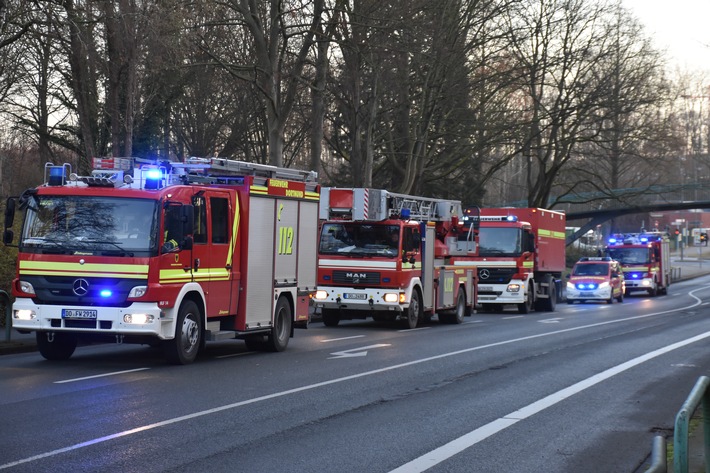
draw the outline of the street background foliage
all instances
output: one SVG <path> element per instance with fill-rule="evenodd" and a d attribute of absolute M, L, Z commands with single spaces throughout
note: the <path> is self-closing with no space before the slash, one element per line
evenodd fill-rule
<path fill-rule="evenodd" d="M 92 156 L 129 156 L 179 161 L 192 156 L 217 156 L 318 171 L 322 185 L 383 187 L 396 192 L 461 199 L 466 206 L 538 206 L 567 211 L 704 197 L 708 172 L 708 78 L 698 71 L 671 70 L 636 18 L 617 0 L 200 0 L 1 0 L 0 5 L 0 189 L 3 199 L 43 182 L 44 163 L 70 163 L 75 171 L 88 174 Z M 0 252 L 0 287 L 6 287 L 15 253 L 8 247 Z"/>

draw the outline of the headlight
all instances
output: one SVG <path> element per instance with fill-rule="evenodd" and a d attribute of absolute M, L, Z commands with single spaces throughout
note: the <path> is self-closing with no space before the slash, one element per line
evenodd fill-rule
<path fill-rule="evenodd" d="M 642 285 L 645 286 L 649 286 L 651 285 L 651 281 L 646 279 L 642 281 Z"/>
<path fill-rule="evenodd" d="M 610 284 L 609 282 L 604 282 L 599 285 L 599 289 L 609 288 Z"/>
<path fill-rule="evenodd" d="M 317 290 L 314 296 L 314 299 L 317 300 L 323 300 L 327 299 L 328 295 L 327 291 L 323 290 Z"/>
<path fill-rule="evenodd" d="M 507 292 L 514 292 L 516 293 L 520 291 L 521 287 L 521 285 L 519 284 L 509 284 L 507 288 Z"/>
<path fill-rule="evenodd" d="M 147 286 L 134 286 L 130 291 L 128 295 L 128 298 L 137 298 L 141 297 L 145 295 L 147 291 Z"/>
<path fill-rule="evenodd" d="M 36 318 L 36 314 L 34 310 L 26 309 L 21 309 L 17 310 L 14 310 L 13 317 L 14 319 L 23 320 L 31 320 Z"/>
<path fill-rule="evenodd" d="M 20 291 L 26 294 L 31 295 L 35 295 L 35 292 L 32 284 L 28 282 L 20 280 L 18 284 L 19 288 Z"/>
<path fill-rule="evenodd" d="M 124 322 L 128 324 L 145 324 L 152 323 L 154 319 L 154 316 L 150 314 L 145 314 L 139 313 L 137 314 L 125 314 L 123 317 Z"/>
<path fill-rule="evenodd" d="M 385 293 L 383 296 L 383 300 L 386 302 L 391 303 L 395 303 L 399 301 L 399 294 L 397 293 Z"/>
<path fill-rule="evenodd" d="M 575 287 L 573 283 L 571 282 L 567 282 L 566 285 L 567 289 L 574 289 Z"/>

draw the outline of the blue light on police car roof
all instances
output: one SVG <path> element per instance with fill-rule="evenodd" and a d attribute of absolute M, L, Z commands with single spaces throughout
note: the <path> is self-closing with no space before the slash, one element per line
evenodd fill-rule
<path fill-rule="evenodd" d="M 104 289 L 100 291 L 100 296 L 106 298 L 111 297 L 112 295 L 112 291 L 107 289 Z"/>

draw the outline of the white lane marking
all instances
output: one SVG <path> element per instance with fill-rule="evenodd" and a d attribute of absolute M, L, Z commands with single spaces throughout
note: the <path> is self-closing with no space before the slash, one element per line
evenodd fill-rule
<path fill-rule="evenodd" d="M 493 347 L 565 333 L 633 320 L 641 319 L 653 316 L 667 314 L 684 310 L 698 306 L 701 301 L 692 293 L 702 289 L 706 289 L 710 286 L 706 286 L 687 293 L 698 302 L 688 306 L 621 319 L 611 320 L 583 326 L 569 328 L 483 345 L 455 351 L 363 372 L 299 387 L 237 402 L 169 419 L 151 424 L 93 439 L 66 447 L 46 452 L 8 463 L 0 465 L 0 470 L 54 456 L 111 440 L 193 419 L 236 408 L 311 390 L 323 387 L 416 365 Z"/>
<path fill-rule="evenodd" d="M 541 320 L 537 321 L 540 323 L 559 323 L 560 320 L 564 320 L 563 318 L 557 317 L 558 318 L 553 318 Z"/>
<path fill-rule="evenodd" d="M 516 316 L 512 316 L 502 317 L 503 320 L 516 319 L 525 317 L 522 315 L 518 315 Z"/>
<path fill-rule="evenodd" d="M 331 353 L 332 356 L 327 359 L 334 359 L 355 357 L 359 357 L 366 356 L 369 349 L 383 347 L 387 347 L 392 345 L 389 344 L 377 344 L 373 345 L 345 350 Z"/>
<path fill-rule="evenodd" d="M 61 384 L 74 382 L 86 380 L 117 375 L 133 372 L 141 371 L 151 369 L 146 367 L 147 368 L 138 368 L 134 369 L 115 372 L 101 374 L 83 377 L 65 380 L 55 381 L 54 384 Z"/>
<path fill-rule="evenodd" d="M 235 354 L 221 355 L 217 356 L 214 358 L 221 359 L 247 355 L 257 353 L 254 351 L 246 351 L 248 352 L 234 353 Z"/>
<path fill-rule="evenodd" d="M 320 340 L 321 344 L 322 343 L 334 341 L 338 341 L 352 339 L 365 337 L 365 335 L 355 335 L 357 336 L 341 337 L 343 338 L 330 339 Z"/>
<path fill-rule="evenodd" d="M 422 472 L 441 463 L 449 458 L 507 428 L 540 412 L 570 397 L 614 376 L 652 359 L 706 338 L 710 338 L 710 331 L 656 350 L 613 367 L 556 392 L 470 432 L 391 471 L 390 473 L 413 473 Z"/>
<path fill-rule="evenodd" d="M 702 306 L 709 305 L 710 305 L 710 302 L 706 302 L 701 304 Z"/>

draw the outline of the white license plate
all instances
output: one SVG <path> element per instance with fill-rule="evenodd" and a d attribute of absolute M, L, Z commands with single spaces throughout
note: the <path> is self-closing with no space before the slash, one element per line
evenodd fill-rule
<path fill-rule="evenodd" d="M 581 292 L 580 295 L 580 297 L 594 297 L 595 295 L 595 293 L 591 292 Z"/>
<path fill-rule="evenodd" d="M 478 288 L 479 292 L 484 291 L 484 292 L 488 292 L 493 291 L 493 288 L 489 286 L 479 286 Z"/>
<path fill-rule="evenodd" d="M 361 300 L 365 300 L 367 299 L 367 295 L 365 294 L 351 293 L 346 293 L 343 295 L 344 299 Z"/>
<path fill-rule="evenodd" d="M 62 318 L 87 319 L 97 319 L 97 310 L 77 309 L 62 309 Z"/>

